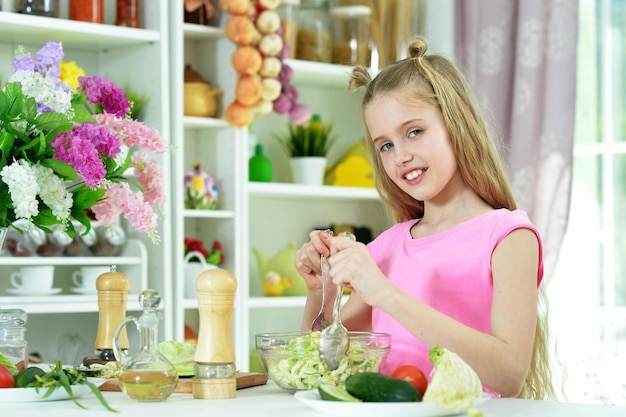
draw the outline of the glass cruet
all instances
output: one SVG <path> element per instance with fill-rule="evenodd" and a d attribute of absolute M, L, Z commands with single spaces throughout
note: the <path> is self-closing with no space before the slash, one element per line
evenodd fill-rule
<path fill-rule="evenodd" d="M 143 310 L 142 315 L 138 318 L 131 316 L 126 317 L 117 327 L 113 339 L 113 348 L 116 358 L 120 364 L 120 373 L 119 380 L 121 388 L 131 399 L 139 401 L 165 401 L 174 391 L 178 382 L 178 375 L 176 369 L 168 359 L 158 351 L 157 338 L 160 315 L 157 311 L 161 298 L 155 290 L 148 289 L 139 294 L 139 303 Z M 141 346 L 135 354 L 127 354 L 120 346 L 119 335 L 123 328 L 130 322 L 134 322 L 139 332 Z"/>

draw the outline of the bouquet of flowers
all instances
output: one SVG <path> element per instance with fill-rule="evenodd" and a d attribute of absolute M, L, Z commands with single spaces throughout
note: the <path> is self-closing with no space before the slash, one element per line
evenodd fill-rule
<path fill-rule="evenodd" d="M 12 226 L 21 231 L 15 222 L 51 232 L 51 226 L 60 225 L 71 238 L 76 232 L 71 220 L 79 221 L 89 232 L 91 217 L 103 225 L 113 224 L 121 215 L 137 230 L 149 234 L 156 244 L 159 239 L 156 230 L 160 209 L 164 202 L 161 173 L 157 164 L 146 152 L 163 153 L 167 148 L 158 132 L 128 117 L 132 105 L 124 95 L 124 91 L 105 78 L 96 76 L 78 76 L 79 84 L 75 89 L 60 81 L 60 64 L 64 55 L 61 43 L 48 42 L 38 52 L 34 59 L 22 47 L 18 48 L 14 62 L 14 72 L 0 92 L 0 227 Z M 90 106 L 101 108 L 103 112 L 95 115 Z M 133 170 L 133 177 L 127 176 L 129 169 Z"/>

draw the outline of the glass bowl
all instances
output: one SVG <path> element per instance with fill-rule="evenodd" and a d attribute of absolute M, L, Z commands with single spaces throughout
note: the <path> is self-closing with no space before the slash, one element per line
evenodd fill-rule
<path fill-rule="evenodd" d="M 291 393 L 302 390 L 316 389 L 320 383 L 326 383 L 343 384 L 349 375 L 361 372 L 377 372 L 380 364 L 385 358 L 389 350 L 391 342 L 391 336 L 385 333 L 363 332 L 349 332 L 350 344 L 346 357 L 341 360 L 337 369 L 332 371 L 328 369 L 325 362 L 319 358 L 319 344 L 320 332 L 293 332 L 289 333 L 263 333 L 255 335 L 256 351 L 264 368 L 270 379 L 283 389 Z"/>

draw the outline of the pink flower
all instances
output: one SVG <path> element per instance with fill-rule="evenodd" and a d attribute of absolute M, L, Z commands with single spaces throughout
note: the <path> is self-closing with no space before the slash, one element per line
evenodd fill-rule
<path fill-rule="evenodd" d="M 160 206 L 165 202 L 165 198 L 162 192 L 162 176 L 158 164 L 152 159 L 145 154 L 136 151 L 132 156 L 132 160 L 131 164 L 135 170 L 135 175 L 138 182 L 143 189 L 145 201 L 154 206 Z"/>
<path fill-rule="evenodd" d="M 112 224 L 122 212 L 132 226 L 138 231 L 153 234 L 156 229 L 158 216 L 153 210 L 150 204 L 145 201 L 141 192 L 133 192 L 130 188 L 129 184 L 124 181 L 119 183 L 114 183 L 106 192 L 104 200 L 95 205 L 92 209 L 98 220 L 101 224 L 106 225 Z"/>
<path fill-rule="evenodd" d="M 149 128 L 141 122 L 125 118 L 120 118 L 112 114 L 98 114 L 94 116 L 99 125 L 104 126 L 121 141 L 121 143 L 130 148 L 136 145 L 141 147 L 148 151 L 156 153 L 162 153 L 166 150 L 164 142 L 157 130 Z"/>

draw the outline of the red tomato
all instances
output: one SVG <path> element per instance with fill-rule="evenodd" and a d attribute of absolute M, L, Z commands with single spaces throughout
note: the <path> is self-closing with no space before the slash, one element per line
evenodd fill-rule
<path fill-rule="evenodd" d="M 4 366 L 0 365 L 0 388 L 14 388 L 15 384 L 14 378 L 10 371 Z"/>
<path fill-rule="evenodd" d="M 410 365 L 403 365 L 398 368 L 392 373 L 391 377 L 405 380 L 413 385 L 417 389 L 420 394 L 420 398 L 423 398 L 425 392 L 428 385 L 428 380 L 424 373 L 418 368 L 414 366 Z"/>

